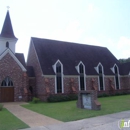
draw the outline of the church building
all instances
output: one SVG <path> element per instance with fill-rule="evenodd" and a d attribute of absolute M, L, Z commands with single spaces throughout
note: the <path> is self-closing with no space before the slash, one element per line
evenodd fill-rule
<path fill-rule="evenodd" d="M 30 46 L 28 51 L 28 55 L 27 62 L 25 62 L 24 55 L 21 53 L 15 53 L 15 47 L 17 43 L 17 39 L 14 34 L 9 12 L 8 10 L 7 12 L 0 36 L 0 102 L 26 101 L 32 100 L 32 97 L 38 97 L 43 101 L 47 101 L 47 98 L 51 95 L 58 95 L 78 94 L 78 91 L 83 90 L 97 90 L 98 95 L 107 94 L 111 95 L 118 93 L 130 93 L 130 63 L 120 64 L 116 58 L 107 48 L 103 47 L 74 43 L 62 41 L 52 40 L 48 39 L 31 37 L 30 42 Z"/>
<path fill-rule="evenodd" d="M 4 102 L 23 101 L 27 101 L 28 99 L 28 92 L 27 90 L 29 86 L 29 76 L 32 76 L 27 73 L 29 70 L 30 72 L 31 67 L 27 66 L 26 65 L 24 57 L 25 56 L 21 53 L 16 53 L 15 50 L 16 45 L 18 40 L 15 36 L 13 30 L 10 17 L 9 11 L 7 11 L 7 12 L 3 26 L 1 31 L 0 38 L 0 102 Z"/>

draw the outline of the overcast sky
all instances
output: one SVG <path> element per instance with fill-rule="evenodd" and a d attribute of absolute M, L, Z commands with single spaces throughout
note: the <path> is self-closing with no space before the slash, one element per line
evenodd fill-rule
<path fill-rule="evenodd" d="M 30 41 L 30 37 L 36 37 L 52 39 L 81 43 L 106 47 L 114 54 L 117 59 L 122 58 L 126 58 L 130 57 L 130 0 L 0 0 L 0 31 L 1 31 L 7 10 L 6 6 L 10 6 L 10 10 L 9 8 L 12 23 L 15 35 L 18 39 L 16 47 L 16 52 L 23 53 L 27 57 L 28 48 Z"/>

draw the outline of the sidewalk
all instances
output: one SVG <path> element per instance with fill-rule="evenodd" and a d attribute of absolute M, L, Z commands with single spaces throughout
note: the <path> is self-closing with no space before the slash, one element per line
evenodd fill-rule
<path fill-rule="evenodd" d="M 37 113 L 26 109 L 20 106 L 22 104 L 26 104 L 24 103 L 18 103 L 14 102 L 16 103 L 4 103 L 4 107 L 6 108 L 17 117 L 30 126 L 32 128 L 22 129 L 25 130 L 120 130 L 118 126 L 118 122 L 122 119 L 126 119 L 124 120 L 128 122 L 129 119 L 130 121 L 130 111 L 126 111 L 112 114 L 90 118 L 85 119 L 76 121 L 68 122 L 64 123 L 62 122 L 51 118 Z M 129 128 L 124 128 L 121 130 L 130 130 L 130 126 Z"/>
<path fill-rule="evenodd" d="M 59 124 L 43 126 L 33 128 L 23 129 L 26 130 L 120 130 L 118 126 L 118 121 L 122 119 L 126 119 L 124 120 L 126 121 L 130 120 L 130 111 L 125 111 L 123 112 L 112 114 L 101 116 L 85 119 L 77 121 L 70 122 Z M 121 130 L 130 130 L 130 126 L 129 128 L 124 128 Z"/>
<path fill-rule="evenodd" d="M 4 103 L 4 107 L 14 115 L 25 123 L 31 127 L 43 126 L 48 125 L 57 124 L 64 123 L 62 122 L 57 120 L 37 113 L 27 109 L 20 106 L 22 104 L 28 104 L 26 103 L 19 103 L 15 102 L 13 103 Z"/>

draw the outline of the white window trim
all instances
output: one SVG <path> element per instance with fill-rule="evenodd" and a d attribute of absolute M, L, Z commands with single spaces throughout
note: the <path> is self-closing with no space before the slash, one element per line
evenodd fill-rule
<path fill-rule="evenodd" d="M 100 64 L 102 68 L 102 72 L 103 82 L 103 90 L 100 90 L 100 84 L 99 75 L 98 78 L 98 87 L 99 91 L 105 91 L 105 85 L 104 76 L 105 78 L 104 73 L 104 69 L 103 65 L 99 62 L 97 66 L 95 67 L 94 67 L 97 73 L 99 74 L 99 68 Z"/>
<path fill-rule="evenodd" d="M 98 67 L 94 67 L 94 69 L 95 69 L 98 74 L 99 72 L 98 71 Z"/>
<path fill-rule="evenodd" d="M 63 76 L 63 65 L 59 59 L 58 59 L 54 65 L 52 65 L 52 67 L 56 75 L 56 65 L 58 62 L 61 64 L 61 73 L 62 85 L 62 93 L 64 93 L 64 89 Z M 56 76 L 55 74 L 55 94 L 57 94 L 57 87 Z"/>
<path fill-rule="evenodd" d="M 113 72 L 115 75 L 115 69 L 114 69 L 116 65 L 117 69 L 118 77 L 119 85 L 119 89 L 121 89 L 120 82 L 120 78 L 119 69 L 117 65 L 115 63 L 113 67 L 112 66 L 113 70 Z M 115 90 L 119 90 L 116 88 L 116 81 L 115 76 L 114 76 L 115 86 Z"/>
<path fill-rule="evenodd" d="M 113 67 L 111 68 L 110 68 L 113 73 L 114 73 L 114 67 Z"/>
<path fill-rule="evenodd" d="M 80 74 L 79 71 L 79 65 L 82 64 L 83 65 L 84 73 L 84 79 L 85 91 L 86 89 L 86 76 L 85 71 L 86 73 L 85 68 L 85 66 L 81 60 L 78 65 L 75 67 L 78 73 Z M 79 88 L 79 92 L 81 90 L 80 87 L 80 76 L 78 76 Z"/>
<path fill-rule="evenodd" d="M 100 84 L 99 75 L 98 78 L 98 87 L 99 91 L 105 91 L 105 85 L 104 76 L 105 78 L 104 74 L 102 74 L 103 78 L 103 90 L 100 90 Z"/>
<path fill-rule="evenodd" d="M 119 74 L 119 68 L 115 63 L 113 67 L 114 73 L 115 75 L 115 69 L 114 69 L 116 65 L 117 69 L 118 76 Z"/>
<path fill-rule="evenodd" d="M 115 90 L 117 90 L 121 89 L 120 84 L 120 75 L 118 75 L 119 87 L 119 89 L 116 88 L 116 80 L 114 75 L 114 78 L 115 86 Z"/>

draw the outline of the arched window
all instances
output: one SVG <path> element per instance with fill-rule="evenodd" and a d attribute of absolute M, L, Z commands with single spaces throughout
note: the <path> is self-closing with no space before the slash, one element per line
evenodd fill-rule
<path fill-rule="evenodd" d="M 117 89 L 121 88 L 119 86 L 119 73 L 117 65 L 114 66 L 115 78 L 115 83 L 116 89 Z"/>
<path fill-rule="evenodd" d="M 56 81 L 57 93 L 62 93 L 62 67 L 60 62 L 57 62 L 56 67 Z"/>
<path fill-rule="evenodd" d="M 8 76 L 2 81 L 1 86 L 13 86 L 13 83 L 9 76 Z"/>
<path fill-rule="evenodd" d="M 6 43 L 6 47 L 9 48 L 9 42 L 7 41 Z"/>
<path fill-rule="evenodd" d="M 104 90 L 104 79 L 103 72 L 103 68 L 101 64 L 100 63 L 98 67 L 99 77 L 99 86 L 100 90 Z"/>
<path fill-rule="evenodd" d="M 6 83 L 4 79 L 1 84 L 1 86 L 6 86 Z"/>
<path fill-rule="evenodd" d="M 85 78 L 84 74 L 85 74 L 84 66 L 81 62 L 79 65 L 79 69 L 80 79 L 79 83 L 80 81 L 80 90 L 85 90 Z"/>

